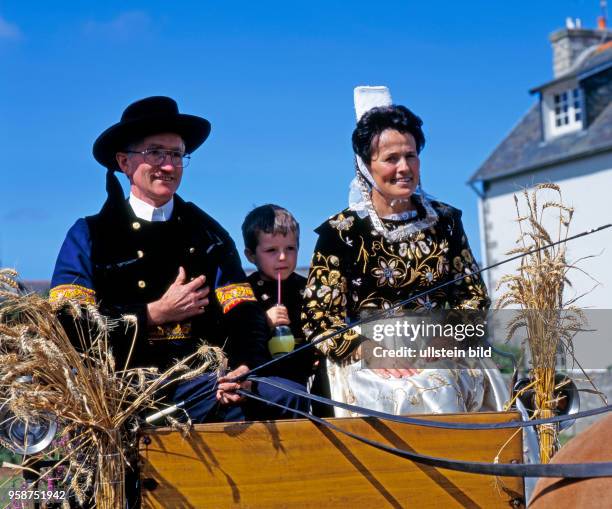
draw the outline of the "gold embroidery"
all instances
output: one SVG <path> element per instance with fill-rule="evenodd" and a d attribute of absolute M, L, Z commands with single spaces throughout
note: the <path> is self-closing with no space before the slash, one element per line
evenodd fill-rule
<path fill-rule="evenodd" d="M 459 221 L 460 234 L 455 235 L 445 227 L 446 221 L 416 232 L 403 240 L 392 242 L 374 232 L 368 219 L 360 219 L 350 211 L 345 211 L 331 219 L 321 233 L 313 258 L 304 295 L 303 320 L 305 334 L 311 340 L 331 331 L 340 329 L 361 316 L 368 309 L 388 309 L 401 300 L 447 281 L 456 280 L 454 284 L 420 297 L 404 307 L 409 309 L 424 310 L 447 308 L 467 308 L 486 309 L 490 303 L 480 275 L 474 273 L 478 270 Z M 340 337 L 335 337 L 317 346 L 326 354 L 338 360 L 349 355 L 360 342 L 360 334 L 346 332 Z M 351 243 L 347 242 L 347 233 L 351 235 Z M 463 275 L 469 276 L 462 280 L 458 280 Z"/>
<path fill-rule="evenodd" d="M 220 305 L 224 314 L 228 313 L 232 309 L 236 306 L 244 302 L 258 302 L 249 283 L 238 283 L 224 286 L 216 289 L 215 292 Z"/>
<path fill-rule="evenodd" d="M 350 216 L 346 219 L 342 213 L 337 216 L 337 219 L 330 219 L 329 222 L 331 226 L 335 228 L 339 231 L 345 231 L 349 230 L 352 226 L 354 221 L 354 217 Z"/>
<path fill-rule="evenodd" d="M 188 321 L 186 322 L 165 324 L 156 326 L 149 331 L 149 339 L 153 341 L 164 340 L 176 340 L 187 339 L 191 337 L 192 323 Z"/>
<path fill-rule="evenodd" d="M 75 300 L 82 304 L 95 304 L 95 291 L 91 289 L 78 285 L 65 284 L 63 285 L 58 285 L 50 290 L 49 299 L 50 303 L 55 303 L 61 300 Z"/>
<path fill-rule="evenodd" d="M 398 262 L 401 261 L 397 258 L 394 258 L 388 261 L 379 256 L 378 260 L 379 266 L 371 270 L 371 274 L 377 278 L 377 286 L 382 286 L 386 284 L 390 286 L 396 286 L 396 278 L 403 276 L 403 271 L 398 269 Z"/>

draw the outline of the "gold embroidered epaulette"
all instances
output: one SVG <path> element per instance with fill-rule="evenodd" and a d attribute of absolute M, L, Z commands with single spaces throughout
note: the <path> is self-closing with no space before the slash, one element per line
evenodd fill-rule
<path fill-rule="evenodd" d="M 224 314 L 228 312 L 236 306 L 244 302 L 258 302 L 249 283 L 236 283 L 217 288 L 215 291 L 217 298 Z"/>
<path fill-rule="evenodd" d="M 53 287 L 50 291 L 49 300 L 52 304 L 61 300 L 75 300 L 82 304 L 95 304 L 95 291 L 91 289 L 78 285 L 66 284 Z"/>
<path fill-rule="evenodd" d="M 160 340 L 176 340 L 187 339 L 191 337 L 192 324 L 189 322 L 173 323 L 159 325 L 149 330 L 149 340 L 155 341 Z"/>

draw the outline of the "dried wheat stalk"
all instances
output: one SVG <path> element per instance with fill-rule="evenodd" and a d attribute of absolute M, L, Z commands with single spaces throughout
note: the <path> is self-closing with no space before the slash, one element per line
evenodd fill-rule
<path fill-rule="evenodd" d="M 221 349 L 203 344 L 198 351 L 161 374 L 155 369 L 138 368 L 122 370 L 115 369 L 115 361 L 108 343 L 108 330 L 118 324 L 110 322 L 92 306 L 82 306 L 70 300 L 54 304 L 36 294 L 20 295 L 17 291 L 16 272 L 6 269 L 0 269 L 0 404 L 8 408 L 18 419 L 31 420 L 45 414 L 56 420 L 61 428 L 60 447 L 45 451 L 46 455 L 64 453 L 58 464 L 67 464 L 65 481 L 79 503 L 93 496 L 97 507 L 111 509 L 124 506 L 125 468 L 134 457 L 133 451 L 136 446 L 136 434 L 141 422 L 139 415 L 147 409 L 158 410 L 157 391 L 172 380 L 191 378 L 205 371 L 219 370 L 225 366 L 225 358 Z M 75 321 L 78 349 L 74 347 L 57 317 L 60 306 L 69 312 Z M 22 466 L 26 468 L 39 458 L 34 454 Z"/>
<path fill-rule="evenodd" d="M 556 184 L 539 184 L 532 193 L 523 190 L 523 207 L 528 208 L 523 214 L 518 197 L 514 195 L 520 233 L 516 248 L 511 253 L 527 253 L 533 249 L 544 248 L 539 251 L 524 256 L 516 273 L 503 276 L 496 287 L 506 289 L 497 303 L 497 308 L 514 307 L 520 309 L 508 326 L 508 340 L 520 329 L 525 328 L 527 332 L 527 343 L 531 354 L 532 364 L 531 376 L 535 393 L 536 418 L 547 418 L 553 416 L 557 403 L 555 396 L 555 373 L 556 357 L 560 344 L 572 346 L 573 337 L 582 325 L 584 318 L 583 312 L 571 303 L 563 301 L 564 286 L 569 285 L 568 272 L 574 267 L 566 260 L 566 243 L 550 247 L 543 247 L 554 242 L 567 239 L 574 210 L 564 205 L 560 189 Z M 549 462 L 557 447 L 557 430 L 554 425 L 539 426 L 540 456 L 543 463 Z M 538 197 L 541 192 L 556 193 L 556 199 L 539 204 Z M 552 235 L 543 224 L 552 218 L 557 225 L 556 232 Z"/>

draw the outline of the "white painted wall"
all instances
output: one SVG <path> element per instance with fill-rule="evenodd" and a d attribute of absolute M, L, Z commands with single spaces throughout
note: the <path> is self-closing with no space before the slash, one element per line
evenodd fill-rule
<path fill-rule="evenodd" d="M 497 181 L 491 184 L 482 205 L 484 224 L 480 227 L 486 231 L 486 258 L 488 265 L 506 258 L 505 253 L 515 247 L 519 232 L 513 194 L 517 194 L 522 201 L 522 189 L 542 182 L 554 182 L 561 187 L 564 203 L 575 208 L 570 235 L 607 223 L 612 223 L 612 152 Z M 590 255 L 601 255 L 596 258 L 583 261 L 579 266 L 602 284 L 581 301 L 583 307 L 588 306 L 603 309 L 612 309 L 612 229 L 568 243 L 568 259 L 573 260 Z M 493 270 L 487 274 L 488 287 L 493 298 L 500 294 L 494 290 L 499 277 L 515 268 L 508 264 Z M 570 278 L 577 292 L 586 291 L 594 285 L 588 277 L 576 271 Z M 556 198 L 552 192 L 541 197 Z"/>
<path fill-rule="evenodd" d="M 561 187 L 564 204 L 574 207 L 575 211 L 570 229 L 570 235 L 612 222 L 612 152 L 603 154 L 518 176 L 514 176 L 492 183 L 482 204 L 482 218 L 481 231 L 485 234 L 487 263 L 492 264 L 507 257 L 506 252 L 515 247 L 519 232 L 513 194 L 516 193 L 520 200 L 519 204 L 523 206 L 522 189 L 542 182 L 554 182 Z M 612 228 L 581 239 L 574 240 L 567 244 L 568 260 L 576 260 L 584 256 L 599 255 L 579 263 L 579 267 L 601 284 L 576 303 L 579 307 L 612 310 Z M 585 367 L 595 366 L 594 355 L 600 365 L 612 365 L 612 322 L 606 327 L 610 332 L 607 336 L 599 334 L 591 344 L 575 344 L 577 358 L 585 363 Z M 575 270 L 568 274 L 574 288 L 567 288 L 565 294 L 566 299 L 589 291 L 596 283 L 583 273 Z M 502 293 L 494 289 L 500 277 L 516 269 L 519 263 L 513 262 L 487 272 L 485 278 L 491 297 L 495 301 Z M 540 198 L 547 199 L 556 199 L 553 191 L 547 191 Z M 545 226 L 556 225 L 556 217 L 551 220 Z"/>

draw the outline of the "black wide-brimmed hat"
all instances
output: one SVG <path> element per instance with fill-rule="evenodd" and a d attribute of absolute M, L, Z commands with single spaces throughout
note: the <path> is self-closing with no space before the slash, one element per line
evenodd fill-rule
<path fill-rule="evenodd" d="M 120 122 L 107 129 L 98 137 L 93 146 L 93 155 L 98 162 L 110 170 L 119 170 L 116 158 L 116 153 L 126 149 L 129 144 L 151 135 L 162 133 L 176 133 L 184 140 L 186 153 L 192 153 L 205 141 L 209 134 L 211 128 L 210 124 L 206 119 L 196 116 L 179 113 L 177 102 L 168 97 L 160 96 L 154 96 L 139 100 L 129 105 L 123 112 Z"/>

